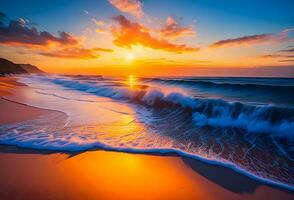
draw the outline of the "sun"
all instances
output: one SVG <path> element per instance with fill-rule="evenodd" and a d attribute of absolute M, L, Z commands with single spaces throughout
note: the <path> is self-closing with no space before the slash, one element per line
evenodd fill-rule
<path fill-rule="evenodd" d="M 129 61 L 131 61 L 135 59 L 135 58 L 134 54 L 130 53 L 127 53 L 126 55 L 126 59 Z"/>

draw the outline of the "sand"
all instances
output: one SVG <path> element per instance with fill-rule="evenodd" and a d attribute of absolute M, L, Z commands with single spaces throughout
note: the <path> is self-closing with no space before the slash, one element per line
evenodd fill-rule
<path fill-rule="evenodd" d="M 41 115 L 50 113 L 52 111 L 37 108 L 25 105 L 17 102 L 11 101 L 5 98 L 5 96 L 12 94 L 13 92 L 16 93 L 21 90 L 23 90 L 27 87 L 23 84 L 17 82 L 15 78 L 11 77 L 0 77 L 0 112 L 1 110 L 0 119 L 0 125 L 5 124 L 21 122 L 21 121 L 33 119 Z"/>
<path fill-rule="evenodd" d="M 121 199 L 208 199 L 281 199 L 285 200 L 294 198 L 293 192 L 263 184 L 224 167 L 214 166 L 195 160 L 175 155 L 156 155 L 134 154 L 99 150 L 83 152 L 72 154 L 64 152 L 40 151 L 9 146 L 0 145 L 0 200 L 18 199 L 43 200 L 50 199 L 54 200 L 65 199 L 81 200 L 104 199 L 116 200 Z M 0 124 L 13 123 L 34 118 L 52 111 L 36 108 L 3 99 L 0 99 Z M 5 78 L 4 83 L 11 85 L 0 88 L 1 95 L 6 95 L 20 89 L 24 91 L 27 87 L 17 83 L 15 79 Z"/>

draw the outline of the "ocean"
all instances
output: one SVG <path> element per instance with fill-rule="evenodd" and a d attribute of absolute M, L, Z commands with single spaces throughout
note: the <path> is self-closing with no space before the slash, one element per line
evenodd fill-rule
<path fill-rule="evenodd" d="M 208 162 L 214 165 L 221 165 L 267 183 L 277 185 L 294 191 L 294 78 L 194 77 L 171 77 L 141 78 L 134 76 L 125 77 L 50 75 L 18 75 L 18 80 L 31 88 L 22 94 L 6 98 L 34 106 L 59 111 L 35 119 L 14 124 L 0 125 L 0 143 L 28 148 L 65 151 L 82 151 L 99 148 L 118 151 L 148 153 L 175 153 Z"/>

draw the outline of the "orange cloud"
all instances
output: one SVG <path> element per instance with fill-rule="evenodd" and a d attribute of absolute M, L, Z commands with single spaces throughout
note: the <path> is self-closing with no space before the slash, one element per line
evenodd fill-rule
<path fill-rule="evenodd" d="M 222 40 L 216 42 L 210 45 L 211 48 L 226 47 L 238 46 L 247 45 L 252 45 L 268 43 L 278 43 L 290 41 L 293 41 L 293 38 L 288 37 L 288 34 L 294 29 L 286 29 L 277 34 L 278 35 L 272 34 L 263 34 L 246 36 L 237 38 Z"/>
<path fill-rule="evenodd" d="M 278 58 L 283 57 L 283 55 L 277 54 L 265 54 L 267 55 L 263 55 L 257 56 L 260 58 Z"/>
<path fill-rule="evenodd" d="M 98 26 L 103 26 L 104 24 L 105 23 L 101 20 L 98 20 L 94 18 L 90 19 Z"/>
<path fill-rule="evenodd" d="M 39 32 L 35 27 L 28 27 L 26 22 L 22 19 L 18 20 L 11 20 L 6 26 L 4 23 L 0 24 L 0 44 L 2 44 L 10 46 L 17 46 L 32 47 L 30 48 L 37 47 L 41 47 L 53 45 L 53 44 L 58 45 L 75 45 L 79 42 L 77 38 L 70 34 L 65 32 L 59 32 L 59 36 L 55 36 L 47 31 L 43 31 Z"/>
<path fill-rule="evenodd" d="M 195 47 L 190 47 L 184 44 L 175 44 L 163 39 L 161 39 L 151 36 L 150 31 L 149 29 L 138 23 L 134 22 L 132 22 L 125 17 L 121 15 L 119 16 L 114 17 L 114 20 L 118 22 L 120 26 L 118 27 L 120 28 L 114 27 L 112 29 L 112 33 L 115 39 L 113 41 L 115 45 L 122 47 L 131 48 L 133 44 L 134 45 L 140 45 L 154 49 L 164 50 L 165 51 L 178 53 L 187 52 L 192 52 L 197 51 L 200 49 Z"/>
<path fill-rule="evenodd" d="M 278 62 L 290 62 L 288 63 L 292 62 L 290 63 L 294 62 L 294 60 L 281 60 Z"/>
<path fill-rule="evenodd" d="M 96 48 L 91 48 L 91 49 L 75 47 L 69 47 L 71 48 L 66 48 L 49 52 L 39 52 L 40 55 L 52 57 L 67 58 L 81 59 L 85 59 L 98 58 L 100 55 L 96 52 L 112 52 L 114 51 L 110 49 Z"/>
<path fill-rule="evenodd" d="M 138 0 L 108 0 L 112 5 L 122 12 L 128 13 L 133 15 L 137 17 L 142 17 L 144 13 L 143 12 L 142 7 L 142 3 Z"/>
<path fill-rule="evenodd" d="M 160 31 L 161 36 L 170 39 L 174 39 L 182 37 L 190 37 L 195 35 L 195 33 L 192 28 L 193 27 L 184 27 L 179 24 L 172 16 L 169 16 L 166 21 L 166 25 Z"/>
<path fill-rule="evenodd" d="M 294 58 L 294 55 L 290 55 L 278 54 L 267 54 L 258 56 L 260 58 Z"/>
<path fill-rule="evenodd" d="M 107 33 L 107 30 L 106 30 L 104 21 L 95 19 L 96 18 L 92 18 L 91 21 L 96 24 L 97 27 L 96 30 L 97 33 L 105 33 L 103 34 Z"/>

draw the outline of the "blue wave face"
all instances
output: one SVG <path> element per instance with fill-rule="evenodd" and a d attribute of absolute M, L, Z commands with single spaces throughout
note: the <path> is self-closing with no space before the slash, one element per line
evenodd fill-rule
<path fill-rule="evenodd" d="M 235 127 L 244 129 L 249 132 L 269 133 L 274 136 L 283 137 L 287 137 L 292 140 L 294 139 L 294 135 L 290 134 L 294 128 L 294 108 L 286 108 L 269 105 L 258 106 L 227 102 L 221 99 L 199 99 L 176 92 L 164 93 L 158 88 L 142 89 L 140 88 L 135 90 L 116 84 L 111 84 L 103 85 L 104 81 L 98 85 L 63 79 L 53 79 L 52 82 L 63 86 L 97 95 L 120 100 L 128 100 L 132 102 L 154 107 L 180 107 L 184 109 L 191 110 L 196 125 L 201 126 L 208 125 L 218 127 Z M 294 87 L 294 86 L 267 86 L 263 85 L 262 87 L 270 87 L 269 91 L 273 87 L 286 87 L 286 92 L 288 88 L 291 96 L 291 87 Z M 241 86 L 236 87 L 247 87 L 247 85 Z M 281 88 L 279 92 L 284 92 Z M 277 91 L 274 90 L 271 92 L 276 93 Z"/>
<path fill-rule="evenodd" d="M 294 106 L 294 79 L 290 78 L 195 78 L 175 79 L 177 78 L 169 79 L 164 79 L 157 78 L 153 79 L 145 79 L 149 82 L 154 82 L 165 85 L 172 85 L 176 87 L 182 87 L 190 90 L 193 95 L 201 96 L 205 98 L 209 98 L 212 96 L 222 98 L 229 100 L 242 101 L 248 103 L 252 102 L 262 104 L 273 104 L 283 106 Z"/>
<path fill-rule="evenodd" d="M 41 117 L 38 119 L 17 124 L 0 126 L 0 143 L 42 149 L 77 151 L 99 147 L 127 151 L 138 151 L 142 152 L 157 151 L 162 152 L 171 151 L 211 161 L 228 166 L 261 179 L 294 189 L 294 176 L 293 172 L 294 158 L 294 109 L 291 105 L 292 85 L 293 80 L 275 79 L 217 79 L 202 80 L 190 79 L 135 79 L 114 78 L 97 76 L 21 76 L 20 80 L 33 88 L 33 95 L 29 96 L 25 103 L 40 107 L 62 111 L 69 116 L 65 121 L 59 113 Z M 237 102 L 231 100 L 243 92 L 250 95 L 247 99 Z M 221 98 L 219 87 L 232 92 L 239 91 L 235 96 L 227 93 Z M 273 97 L 280 93 L 279 97 L 273 101 L 269 99 L 263 100 L 263 92 Z M 199 91 L 199 87 L 206 88 L 206 93 Z M 254 95 L 258 101 L 247 100 Z M 287 91 L 291 91 L 287 97 L 282 97 Z M 287 98 L 286 102 L 281 100 Z"/>

